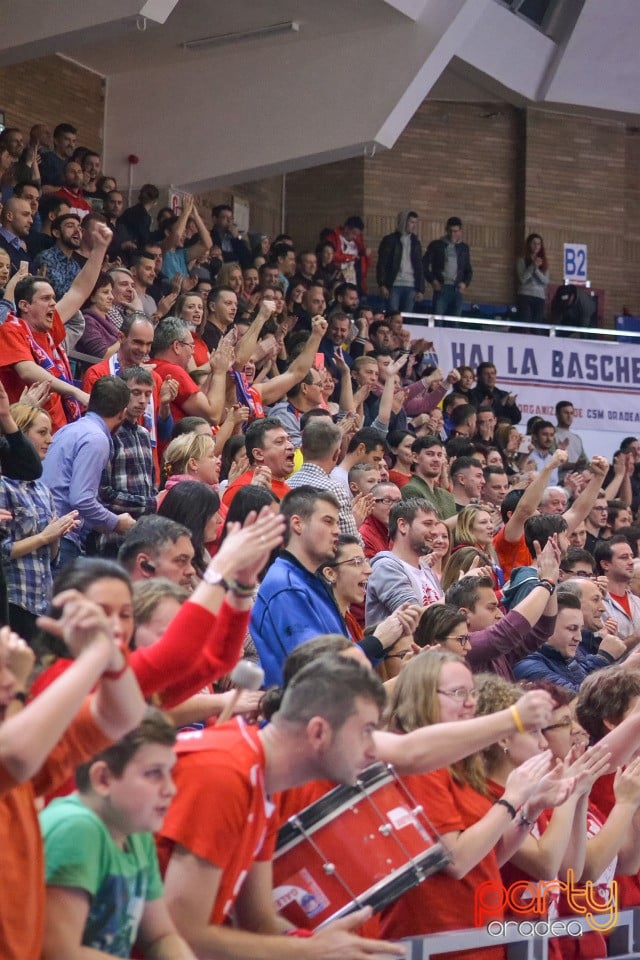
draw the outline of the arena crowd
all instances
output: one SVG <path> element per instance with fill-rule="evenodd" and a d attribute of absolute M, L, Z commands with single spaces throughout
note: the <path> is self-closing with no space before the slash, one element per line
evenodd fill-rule
<path fill-rule="evenodd" d="M 553 418 L 526 422 L 493 363 L 441 371 L 426 338 L 413 339 L 402 318 L 432 288 L 435 310 L 457 316 L 473 271 L 462 220 L 453 215 L 424 252 L 417 237 L 418 213 L 407 209 L 373 258 L 357 215 L 321 232 L 315 249 L 301 249 L 293 236 L 240 235 L 227 204 L 205 212 L 187 195 L 178 214 L 158 206 L 159 189 L 145 183 L 132 207 L 71 124 L 37 124 L 28 133 L 9 127 L 0 134 L 0 469 L 0 838 L 0 956 L 5 960 L 143 956 L 152 960 L 404 957 L 402 939 L 523 918 L 548 921 L 553 960 L 606 957 L 606 916 L 640 902 L 640 760 L 635 757 L 640 729 L 640 439 L 628 436 L 609 464 L 574 432 L 570 385 Z M 531 234 L 518 265 L 520 311 L 539 321 L 549 278 L 542 238 Z M 403 859 L 401 891 L 385 874 L 385 840 L 403 851 L 410 833 L 420 849 Z M 365 794 L 376 814 L 359 842 L 348 810 Z M 603 922 L 580 937 L 559 933 L 588 908 Z M 334 847 L 330 858 L 310 836 L 329 814 Z M 507 948 L 499 944 L 445 955 L 504 960 Z M 366 280 L 374 258 L 383 313 L 370 307 Z M 376 908 L 356 909 L 376 889 Z M 511 892 L 480 901 L 482 890 Z"/>

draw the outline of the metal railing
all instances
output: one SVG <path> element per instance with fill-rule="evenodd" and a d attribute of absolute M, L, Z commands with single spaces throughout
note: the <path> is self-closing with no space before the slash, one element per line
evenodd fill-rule
<path fill-rule="evenodd" d="M 568 333 L 577 333 L 585 335 L 589 338 L 604 337 L 615 338 L 633 338 L 640 339 L 640 331 L 628 331 L 609 328 L 591 327 L 581 327 L 547 324 L 525 323 L 515 320 L 502 320 L 490 318 L 462 317 L 452 317 L 442 315 L 402 312 L 403 319 L 408 321 L 413 325 L 421 325 L 430 328 L 451 326 L 476 328 L 481 327 L 507 328 L 512 331 L 526 333 L 532 330 L 539 330 L 551 337 L 560 337 Z"/>
<path fill-rule="evenodd" d="M 468 928 L 460 930 L 434 934 L 427 937 L 411 938 L 402 942 L 409 946 L 409 960 L 430 960 L 433 956 L 466 949 L 471 950 L 483 947 L 507 946 L 508 960 L 548 960 L 548 939 L 543 936 L 528 936 L 515 930 L 509 932 L 501 936 L 493 936 L 482 928 Z M 618 915 L 616 927 L 608 935 L 609 960 L 637 960 L 640 956 L 640 908 L 621 911 Z M 584 917 L 573 916 L 570 918 L 573 930 L 578 923 L 585 933 L 591 932 L 591 928 Z"/>

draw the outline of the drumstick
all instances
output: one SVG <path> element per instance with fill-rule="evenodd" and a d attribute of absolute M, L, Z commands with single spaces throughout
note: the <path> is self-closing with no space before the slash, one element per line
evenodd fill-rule
<path fill-rule="evenodd" d="M 231 673 L 230 678 L 236 687 L 233 696 L 223 709 L 217 720 L 218 724 L 226 722 L 231 717 L 240 697 L 241 693 L 246 690 L 251 690 L 255 691 L 259 690 L 263 683 L 264 679 L 264 671 L 261 667 L 248 660 L 244 659 L 239 661 Z"/>

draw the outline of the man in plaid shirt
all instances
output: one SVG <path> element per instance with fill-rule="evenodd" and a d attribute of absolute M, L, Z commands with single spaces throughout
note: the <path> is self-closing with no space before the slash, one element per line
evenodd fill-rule
<path fill-rule="evenodd" d="M 148 430 L 138 422 L 144 413 L 154 388 L 154 382 L 151 372 L 141 367 L 131 367 L 122 371 L 121 376 L 130 388 L 130 398 L 124 422 L 113 436 L 113 454 L 103 471 L 98 494 L 100 501 L 116 514 L 127 513 L 136 518 L 146 514 L 155 513 L 157 506 L 156 500 L 158 491 L 155 482 L 151 437 Z M 102 534 L 99 541 L 100 552 L 115 553 L 123 538 L 115 534 Z"/>

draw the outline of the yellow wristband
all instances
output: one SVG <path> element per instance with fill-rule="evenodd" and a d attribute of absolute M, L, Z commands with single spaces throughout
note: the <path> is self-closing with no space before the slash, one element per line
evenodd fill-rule
<path fill-rule="evenodd" d="M 520 733 L 525 733 L 526 729 L 524 725 L 518 709 L 516 705 L 512 705 L 510 709 L 512 716 L 516 729 Z"/>

